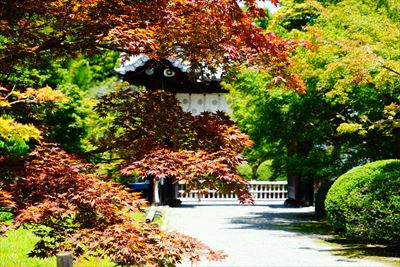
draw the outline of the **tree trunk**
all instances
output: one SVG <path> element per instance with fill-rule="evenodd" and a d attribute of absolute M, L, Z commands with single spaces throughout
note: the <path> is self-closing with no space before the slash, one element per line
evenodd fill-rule
<path fill-rule="evenodd" d="M 252 169 L 252 173 L 251 180 L 257 180 L 257 172 L 258 168 L 261 164 L 261 163 L 258 159 L 254 164 L 253 163 L 251 167 Z"/>
<path fill-rule="evenodd" d="M 306 180 L 302 179 L 301 172 L 294 170 L 290 165 L 287 171 L 288 185 L 288 199 L 287 203 L 297 206 L 303 205 L 306 206 L 310 206 L 314 204 L 314 186 L 312 180 Z M 294 157 L 299 155 L 306 156 L 308 153 L 311 147 L 309 144 L 303 143 L 301 145 L 296 141 L 292 141 L 288 146 L 288 158 Z"/>
<path fill-rule="evenodd" d="M 298 191 L 300 181 L 299 176 L 300 175 L 294 174 L 289 174 L 287 175 L 288 181 L 288 198 L 296 200 L 300 199 L 299 198 L 299 189 Z"/>

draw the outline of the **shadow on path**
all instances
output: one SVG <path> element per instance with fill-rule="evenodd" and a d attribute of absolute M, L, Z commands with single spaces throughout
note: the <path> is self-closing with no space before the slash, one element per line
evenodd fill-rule
<path fill-rule="evenodd" d="M 334 255 L 343 256 L 350 258 L 377 257 L 384 261 L 396 266 L 400 266 L 400 244 L 387 244 L 383 245 L 379 244 L 369 244 L 361 240 L 357 240 L 339 237 L 334 234 L 327 222 L 315 219 L 314 212 L 296 212 L 295 209 L 284 209 L 277 212 L 264 212 L 250 213 L 250 216 L 239 217 L 231 219 L 232 227 L 242 229 L 273 230 L 280 230 L 294 233 L 297 235 L 315 235 L 323 242 L 333 246 L 333 248 L 327 249 L 318 249 L 307 247 L 303 247 L 300 249 L 310 249 L 320 251 L 328 251 Z"/>
<path fill-rule="evenodd" d="M 286 208 L 280 201 L 277 203 L 273 203 L 269 202 L 263 203 L 249 204 L 231 203 L 229 202 L 225 203 L 223 202 L 219 203 L 209 202 L 211 203 L 204 202 L 192 203 L 194 202 L 187 203 L 183 203 L 182 205 L 175 207 L 171 207 L 174 209 L 180 209 L 191 208 L 208 206 L 211 207 L 262 207 L 275 208 L 284 209 Z"/>
<path fill-rule="evenodd" d="M 364 258 L 368 258 L 378 260 L 393 266 L 400 266 L 400 245 L 390 245 L 368 244 L 358 240 L 353 240 L 339 237 L 334 235 L 326 221 L 316 220 L 313 209 L 307 208 L 286 208 L 280 203 L 258 203 L 254 205 L 246 205 L 234 203 L 186 203 L 175 209 L 190 209 L 212 207 L 216 208 L 223 216 L 225 207 L 228 209 L 236 207 L 243 209 L 249 208 L 247 213 L 239 212 L 238 215 L 226 214 L 224 221 L 223 229 L 230 230 L 252 230 L 261 231 L 265 230 L 276 231 L 283 231 L 283 233 L 290 233 L 290 238 L 297 236 L 311 237 L 320 240 L 321 244 L 330 245 L 329 247 L 323 246 L 300 246 L 298 249 L 308 251 L 329 252 L 337 256 L 341 256 L 346 257 L 340 260 L 343 261 L 354 262 L 355 259 Z M 250 207 L 261 207 L 255 210 Z"/>
<path fill-rule="evenodd" d="M 294 232 L 301 235 L 311 235 L 309 234 L 327 235 L 331 234 L 328 224 L 324 221 L 315 220 L 314 211 L 295 211 L 298 209 L 289 208 L 276 210 L 265 212 L 252 212 L 247 216 L 232 218 L 230 222 L 233 228 L 264 230 L 280 230 Z"/>
<path fill-rule="evenodd" d="M 385 262 L 387 262 L 396 266 L 400 266 L 400 244 L 392 245 L 388 245 L 370 244 L 360 241 L 341 238 L 331 237 L 325 240 L 325 242 L 336 247 L 329 250 L 332 254 L 343 256 L 351 258 L 375 257 Z"/>

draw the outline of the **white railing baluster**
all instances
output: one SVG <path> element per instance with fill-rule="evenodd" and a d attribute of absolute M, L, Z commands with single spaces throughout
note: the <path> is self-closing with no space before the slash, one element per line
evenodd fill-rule
<path fill-rule="evenodd" d="M 249 181 L 249 190 L 252 196 L 255 201 L 260 200 L 285 200 L 287 197 L 287 181 Z M 211 188 L 208 192 L 201 194 L 200 200 L 205 200 L 209 201 L 216 200 L 233 200 L 237 199 L 237 195 L 234 193 L 222 193 Z M 186 193 L 186 183 L 178 183 L 178 198 L 182 200 L 192 200 L 194 201 L 199 200 L 199 193 L 196 189 Z"/>

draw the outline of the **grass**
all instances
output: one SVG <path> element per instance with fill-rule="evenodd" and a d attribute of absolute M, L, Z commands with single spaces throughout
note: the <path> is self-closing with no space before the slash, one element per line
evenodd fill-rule
<path fill-rule="evenodd" d="M 17 230 L 8 231 L 6 236 L 2 237 L 0 240 L 0 267 L 11 266 L 23 266 L 30 267 L 55 266 L 56 261 L 54 257 L 46 259 L 30 258 L 27 255 L 39 238 L 34 235 L 31 230 L 23 229 L 21 228 Z"/>
<path fill-rule="evenodd" d="M 40 239 L 33 234 L 32 230 L 20 228 L 16 230 L 7 231 L 6 235 L 0 238 L 0 267 L 51 267 L 56 266 L 56 258 L 54 257 L 44 259 L 28 257 L 28 253 L 32 250 L 35 244 Z M 81 258 L 78 263 L 74 263 L 74 267 L 114 267 L 116 264 L 104 259 L 100 260 L 92 257 L 90 258 Z M 132 216 L 133 220 L 144 221 L 146 216 L 146 215 L 142 213 L 133 213 Z M 154 221 L 160 225 L 162 224 L 162 219 L 156 216 Z"/>
<path fill-rule="evenodd" d="M 324 221 L 317 221 L 313 222 L 305 223 L 300 223 L 284 226 L 285 230 L 288 230 L 298 232 L 314 234 L 321 235 L 327 235 L 331 234 L 331 230 L 329 225 Z"/>
<path fill-rule="evenodd" d="M 56 266 L 56 257 L 47 258 L 43 259 L 37 258 L 32 258 L 28 257 L 28 253 L 33 249 L 34 245 L 39 239 L 38 237 L 34 235 L 32 231 L 27 229 L 19 228 L 18 230 L 14 230 L 8 231 L 6 236 L 0 238 L 0 267 L 51 267 Z M 84 259 L 83 258 L 77 263 L 73 265 L 76 267 L 96 267 L 94 266 L 110 267 L 115 266 L 115 264 L 106 260 L 98 260 L 94 258 Z"/>

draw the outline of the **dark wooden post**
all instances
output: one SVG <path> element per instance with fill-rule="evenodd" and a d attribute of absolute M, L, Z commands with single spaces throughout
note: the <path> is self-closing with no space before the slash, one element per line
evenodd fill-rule
<path fill-rule="evenodd" d="M 57 267 L 73 267 L 73 258 L 71 253 L 65 252 L 67 253 L 61 253 L 56 255 L 57 263 Z"/>

